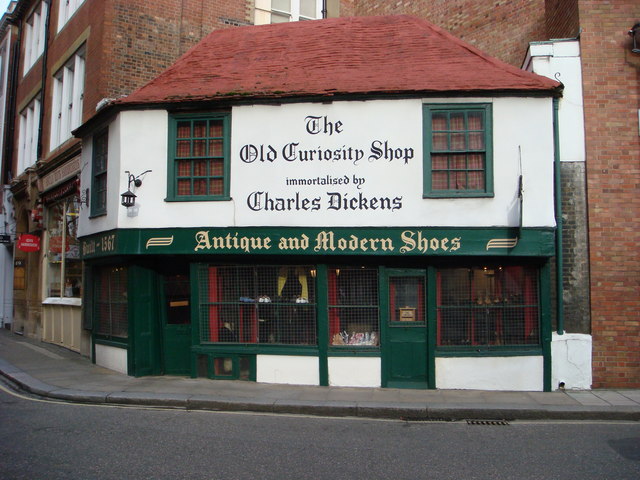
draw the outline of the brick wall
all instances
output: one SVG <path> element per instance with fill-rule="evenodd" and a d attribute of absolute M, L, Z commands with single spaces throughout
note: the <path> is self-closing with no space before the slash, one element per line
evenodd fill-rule
<path fill-rule="evenodd" d="M 487 53 L 520 68 L 524 59 L 529 41 L 546 40 L 544 13 L 545 9 L 545 0 L 495 0 L 489 1 L 467 0 L 421 0 L 413 1 L 355 0 L 355 15 L 366 15 L 410 14 L 428 20 Z"/>
<path fill-rule="evenodd" d="M 563 263 L 563 273 L 564 331 L 572 333 L 591 334 L 589 291 L 588 239 L 585 174 L 585 162 L 561 162 L 562 196 L 562 208 L 563 236 L 562 241 Z"/>
<path fill-rule="evenodd" d="M 579 29 L 578 0 L 545 0 L 546 32 L 548 39 L 571 38 L 578 37 Z"/>
<path fill-rule="evenodd" d="M 169 66 L 179 57 L 206 35 L 215 29 L 251 24 L 253 0 L 183 0 L 179 2 L 171 0 L 115 0 L 107 3 L 104 19 L 109 26 L 106 30 L 102 45 L 105 57 L 111 57 L 109 61 L 102 63 L 102 73 L 105 83 L 102 96 L 115 97 L 129 93 L 153 78 Z"/>
<path fill-rule="evenodd" d="M 579 0 L 580 16 L 587 159 L 587 176 L 591 274 L 591 303 L 593 342 L 594 387 L 621 388 L 640 388 L 640 233 L 638 223 L 640 212 L 640 143 L 638 119 L 640 72 L 640 55 L 631 52 L 627 30 L 640 19 L 640 3 L 636 0 L 619 0 L 606 2 L 599 0 Z"/>

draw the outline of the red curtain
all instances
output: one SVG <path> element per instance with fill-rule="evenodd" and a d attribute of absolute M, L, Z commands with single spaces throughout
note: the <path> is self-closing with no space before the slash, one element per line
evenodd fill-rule
<path fill-rule="evenodd" d="M 422 278 L 418 276 L 418 297 L 417 316 L 416 320 L 421 322 L 425 321 L 424 310 L 424 283 Z"/>
<path fill-rule="evenodd" d="M 335 269 L 330 269 L 328 276 L 328 293 L 329 315 L 329 332 L 330 336 L 329 341 L 332 344 L 334 335 L 338 334 L 340 330 L 340 324 L 339 309 L 334 307 L 338 305 L 337 292 L 337 274 Z"/>
<path fill-rule="evenodd" d="M 208 303 L 215 303 L 221 301 L 221 280 L 218 276 L 218 267 L 209 267 L 208 284 L 209 289 L 208 294 Z M 219 342 L 219 337 L 220 320 L 219 317 L 219 305 L 209 305 L 209 341 L 214 342 Z"/>
<path fill-rule="evenodd" d="M 524 321 L 525 325 L 525 329 L 524 333 L 525 337 L 525 342 L 538 341 L 538 322 L 537 307 L 531 307 L 527 306 L 525 309 Z M 537 305 L 538 300 L 537 300 L 535 280 L 534 275 L 524 273 L 524 301 L 526 305 Z M 533 331 L 535 333 L 531 335 Z"/>
<path fill-rule="evenodd" d="M 437 345 L 442 345 L 442 315 L 441 311 L 442 301 L 442 283 L 441 272 L 437 270 L 436 277 L 436 290 L 437 304 L 436 308 L 437 312 Z"/>

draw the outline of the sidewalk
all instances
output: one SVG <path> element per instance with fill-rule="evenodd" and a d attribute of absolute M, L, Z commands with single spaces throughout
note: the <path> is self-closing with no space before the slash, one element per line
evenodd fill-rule
<path fill-rule="evenodd" d="M 84 403 L 138 405 L 198 410 L 247 411 L 269 413 L 345 416 L 415 420 L 540 420 L 551 419 L 574 420 L 640 420 L 640 390 L 615 390 L 548 392 L 504 392 L 448 390 L 416 390 L 275 385 L 236 381 L 227 381 L 166 376 L 133 378 L 92 364 L 88 359 L 62 348 L 28 339 L 5 330 L 0 330 L 0 374 L 27 391 L 47 398 Z"/>

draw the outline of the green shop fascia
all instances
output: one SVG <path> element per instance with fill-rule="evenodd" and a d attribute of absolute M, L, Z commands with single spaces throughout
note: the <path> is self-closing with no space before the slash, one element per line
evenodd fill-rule
<path fill-rule="evenodd" d="M 554 228 L 504 228 L 242 227 L 232 228 L 118 229 L 80 238 L 85 265 L 84 326 L 92 331 L 94 360 L 96 345 L 127 349 L 127 374 L 136 376 L 168 374 L 227 379 L 262 380 L 258 358 L 270 356 L 316 357 L 318 370 L 310 375 L 318 385 L 331 385 L 331 358 L 350 357 L 379 358 L 381 387 L 436 388 L 436 358 L 475 356 L 542 356 L 544 390 L 550 390 L 550 260 L 554 255 Z"/>

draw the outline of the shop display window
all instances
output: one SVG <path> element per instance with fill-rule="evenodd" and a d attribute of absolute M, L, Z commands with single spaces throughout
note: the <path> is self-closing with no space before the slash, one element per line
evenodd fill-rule
<path fill-rule="evenodd" d="M 533 267 L 519 266 L 494 266 L 463 268 L 442 268 L 437 271 L 437 346 L 463 346 L 540 345 L 540 332 L 537 269 Z"/>
<path fill-rule="evenodd" d="M 47 258 L 47 296 L 52 297 L 72 297 L 77 298 L 81 297 L 82 279 L 82 264 L 80 256 L 80 247 L 77 238 L 77 232 L 79 205 L 69 197 L 49 206 L 47 210 L 47 229 L 48 235 Z"/>
<path fill-rule="evenodd" d="M 376 268 L 329 268 L 328 275 L 329 342 L 333 346 L 363 347 L 378 346 L 380 337 L 379 332 L 378 272 Z"/>
<path fill-rule="evenodd" d="M 248 343 L 300 345 L 317 345 L 315 269 L 309 266 L 205 266 L 200 270 L 199 281 L 201 299 L 200 310 L 200 339 L 202 343 Z"/>
<path fill-rule="evenodd" d="M 95 333 L 110 338 L 128 338 L 128 307 L 127 284 L 127 267 L 116 267 L 108 266 L 95 269 L 94 275 L 94 323 Z"/>

